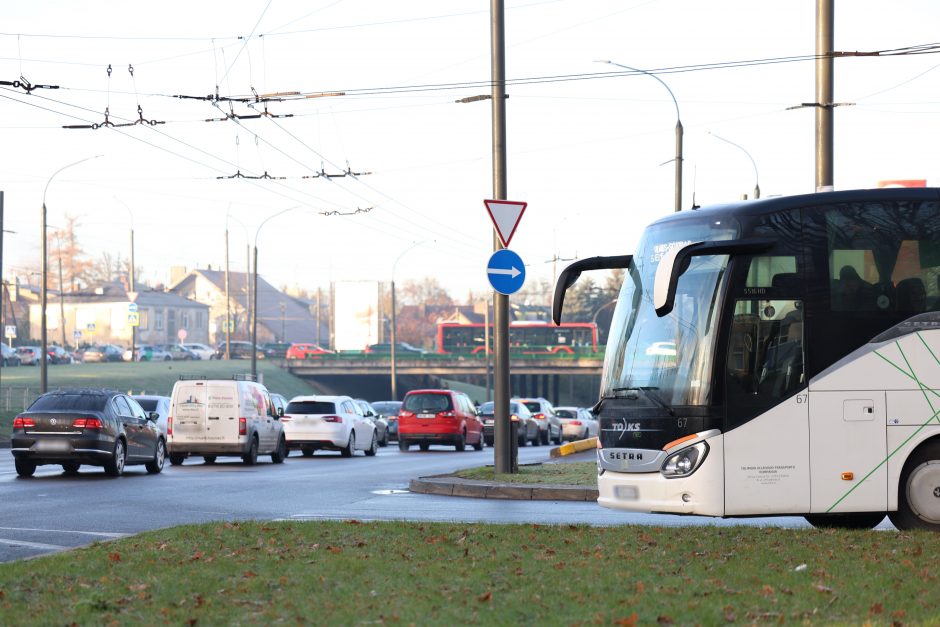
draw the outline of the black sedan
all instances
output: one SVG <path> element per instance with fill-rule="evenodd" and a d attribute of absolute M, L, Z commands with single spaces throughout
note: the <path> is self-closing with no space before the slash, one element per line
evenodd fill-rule
<path fill-rule="evenodd" d="M 157 413 L 146 413 L 135 400 L 117 391 L 94 389 L 74 389 L 49 392 L 40 396 L 28 409 L 15 417 L 12 426 L 12 448 L 17 474 L 22 477 L 31 477 L 39 465 L 59 464 L 67 474 L 76 474 L 82 464 L 103 466 L 108 475 L 121 476 L 126 465 L 145 464 L 147 472 L 153 474 L 161 472 L 166 456 L 165 436 L 156 425 Z"/>

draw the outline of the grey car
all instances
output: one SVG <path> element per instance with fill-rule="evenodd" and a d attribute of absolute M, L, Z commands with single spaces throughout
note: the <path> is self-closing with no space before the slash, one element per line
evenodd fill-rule
<path fill-rule="evenodd" d="M 510 418 L 516 430 L 518 441 L 518 446 L 522 447 L 531 442 L 532 446 L 538 446 L 541 441 L 539 437 L 540 433 L 539 425 L 524 404 L 514 401 L 510 401 Z M 483 437 L 487 446 L 494 446 L 494 433 L 495 429 L 494 404 L 491 400 L 479 406 L 480 418 L 483 423 Z"/>
<path fill-rule="evenodd" d="M 379 446 L 384 447 L 388 446 L 390 436 L 389 431 L 389 426 L 387 420 L 375 410 L 369 402 L 363 399 L 354 399 L 354 401 L 360 408 L 365 418 L 371 421 L 375 425 L 377 442 Z"/>

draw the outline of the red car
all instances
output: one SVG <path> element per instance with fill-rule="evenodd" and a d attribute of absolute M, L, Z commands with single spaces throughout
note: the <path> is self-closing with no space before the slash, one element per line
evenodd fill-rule
<path fill-rule="evenodd" d="M 457 451 L 464 451 L 467 444 L 471 444 L 475 450 L 482 450 L 484 445 L 482 422 L 473 403 L 466 394 L 452 390 L 436 389 L 412 390 L 406 394 L 398 418 L 398 433 L 399 447 L 401 451 L 408 451 L 411 445 L 418 444 L 423 452 L 432 444 L 446 444 L 455 446 Z"/>
<path fill-rule="evenodd" d="M 333 352 L 311 343 L 293 343 L 287 350 L 285 355 L 286 359 L 300 359 L 315 358 L 322 355 L 333 354 Z"/>

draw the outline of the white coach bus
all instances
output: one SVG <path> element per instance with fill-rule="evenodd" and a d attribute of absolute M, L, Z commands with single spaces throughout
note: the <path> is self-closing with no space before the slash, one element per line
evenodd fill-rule
<path fill-rule="evenodd" d="M 553 309 L 554 321 L 560 321 L 565 292 L 583 271 L 625 267 L 625 276 L 608 339 L 599 403 L 598 500 L 602 506 L 624 510 L 727 517 L 799 514 L 815 525 L 870 529 L 888 515 L 897 528 L 940 528 L 940 188 L 845 191 L 741 202 L 673 214 L 648 226 L 633 255 L 588 258 L 571 264 L 558 278 Z"/>

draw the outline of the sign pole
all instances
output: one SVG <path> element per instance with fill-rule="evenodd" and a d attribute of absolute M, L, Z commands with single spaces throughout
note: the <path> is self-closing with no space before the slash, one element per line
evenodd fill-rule
<path fill-rule="evenodd" d="M 494 464 L 496 473 L 512 473 L 517 469 L 511 444 L 509 342 L 509 300 L 507 295 L 494 292 Z M 494 199 L 507 199 L 507 190 L 505 84 L 505 53 L 504 0 L 491 0 L 491 46 L 493 189 Z M 493 238 L 494 252 L 504 247 L 495 232 Z"/>

